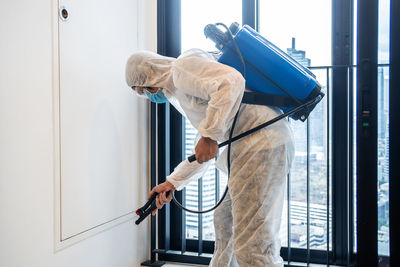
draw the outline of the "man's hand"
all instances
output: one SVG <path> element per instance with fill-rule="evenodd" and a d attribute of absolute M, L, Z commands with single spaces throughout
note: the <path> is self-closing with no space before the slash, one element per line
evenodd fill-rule
<path fill-rule="evenodd" d="M 156 203 L 157 209 L 155 209 L 152 213 L 153 217 L 156 214 L 157 210 L 162 208 L 166 202 L 167 203 L 170 202 L 172 199 L 172 191 L 176 190 L 175 189 L 175 187 L 169 182 L 167 181 L 161 184 L 160 184 L 153 188 L 148 197 L 149 200 L 153 194 L 157 192 L 158 194 L 156 199 Z M 171 191 L 167 198 L 166 194 L 168 191 Z"/>
<path fill-rule="evenodd" d="M 216 157 L 216 156 L 218 152 L 218 143 L 214 140 L 211 139 L 207 137 L 201 137 L 195 148 L 195 150 L 196 160 L 200 163 L 206 162 L 211 159 Z"/>

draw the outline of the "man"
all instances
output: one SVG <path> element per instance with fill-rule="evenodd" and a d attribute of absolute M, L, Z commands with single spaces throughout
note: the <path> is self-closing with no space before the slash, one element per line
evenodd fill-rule
<path fill-rule="evenodd" d="M 240 104 L 245 88 L 245 81 L 241 74 L 233 68 L 217 62 L 210 54 L 196 48 L 183 54 L 176 59 L 149 52 L 138 52 L 131 56 L 127 62 L 126 73 L 127 84 L 140 95 L 146 94 L 153 102 L 161 103 L 168 101 L 189 120 L 199 133 L 199 140 L 195 148 L 197 162 L 190 163 L 186 160 L 179 164 L 165 182 L 153 188 L 149 196 L 158 191 L 157 204 L 158 209 L 171 200 L 171 196 L 166 197 L 166 192 L 173 190 L 181 190 L 187 183 L 201 177 L 207 169 L 209 160 L 215 157 L 218 151 L 218 143 L 228 140 L 233 121 L 237 112 L 239 112 L 233 134 L 235 136 L 267 121 L 282 113 L 276 108 L 258 105 Z M 286 120 L 281 120 L 270 126 L 232 143 L 229 157 L 226 148 L 221 154 L 216 164 L 219 169 L 227 173 L 227 157 L 230 158 L 229 192 L 214 214 L 214 224 L 216 237 L 214 254 L 209 266 L 250 266 L 254 267 L 283 266 L 283 261 L 279 254 L 280 250 L 279 230 L 287 175 L 290 167 L 294 152 L 291 130 Z"/>

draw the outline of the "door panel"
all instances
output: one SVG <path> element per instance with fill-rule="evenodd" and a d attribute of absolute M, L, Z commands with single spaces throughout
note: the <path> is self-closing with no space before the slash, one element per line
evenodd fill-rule
<path fill-rule="evenodd" d="M 142 116 L 138 109 L 139 101 L 125 84 L 125 64 L 128 57 L 137 47 L 137 2 L 129 0 L 105 1 L 95 1 L 91 0 L 77 1 L 61 0 L 58 5 L 68 11 L 68 20 L 59 20 L 59 118 L 60 186 L 61 240 L 66 239 L 130 213 L 136 207 L 135 182 L 138 178 L 140 157 L 141 127 L 137 126 Z"/>

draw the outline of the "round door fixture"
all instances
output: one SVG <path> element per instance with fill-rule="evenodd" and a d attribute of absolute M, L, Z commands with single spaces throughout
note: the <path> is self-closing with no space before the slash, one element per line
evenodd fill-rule
<path fill-rule="evenodd" d="M 67 11 L 66 7 L 62 6 L 61 8 L 60 6 L 60 12 L 59 10 L 60 18 L 65 21 L 68 19 L 69 15 L 68 10 Z"/>

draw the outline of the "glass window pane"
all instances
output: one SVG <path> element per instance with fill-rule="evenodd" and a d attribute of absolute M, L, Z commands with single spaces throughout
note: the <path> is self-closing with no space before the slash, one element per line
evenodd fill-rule
<path fill-rule="evenodd" d="M 328 118 L 327 101 L 328 97 L 326 96 L 314 109 L 309 118 L 309 155 L 310 199 L 310 248 L 313 249 L 327 250 L 327 236 L 331 231 L 332 224 L 331 203 L 329 206 L 329 230 L 327 220 L 328 194 L 328 182 L 329 177 L 328 170 L 328 162 L 329 158 L 328 149 Z M 325 92 L 327 92 L 327 76 L 328 74 L 326 69 L 313 71 Z M 332 238 L 329 238 L 331 246 Z"/>
<path fill-rule="evenodd" d="M 389 120 L 389 67 L 380 67 L 378 70 L 378 164 L 377 168 L 378 172 L 377 177 L 378 175 L 378 254 L 387 256 L 390 254 L 389 245 Z"/>
<path fill-rule="evenodd" d="M 390 23 L 390 0 L 379 0 L 379 4 L 378 23 L 378 63 L 383 64 L 388 64 L 389 62 L 389 51 L 390 31 L 389 27 Z"/>
<path fill-rule="evenodd" d="M 222 197 L 227 183 L 227 175 L 217 170 L 215 166 L 215 162 L 213 162 L 205 174 L 202 179 L 203 186 L 202 187 L 202 209 L 204 210 L 209 209 L 216 204 L 216 196 L 218 192 L 219 197 Z M 194 142 L 198 131 L 192 126 L 188 120 L 185 120 L 185 156 L 187 157 L 193 154 L 194 148 Z M 185 196 L 186 206 L 191 209 L 198 210 L 198 181 L 192 182 L 186 187 Z M 186 238 L 191 239 L 198 239 L 198 215 L 190 212 L 186 212 Z M 215 241 L 215 235 L 213 223 L 213 216 L 214 212 L 210 212 L 202 215 L 203 228 L 203 240 Z M 217 187 L 217 178 L 219 183 L 219 187 Z"/>
<path fill-rule="evenodd" d="M 312 66 L 331 65 L 331 19 L 332 5 L 331 0 L 310 0 L 306 1 L 290 0 L 283 0 L 279 1 L 271 0 L 260 1 L 260 7 L 259 30 L 262 35 L 284 51 L 288 48 L 292 48 L 292 38 L 295 38 L 295 48 L 306 51 L 306 57 L 310 59 Z"/>
<path fill-rule="evenodd" d="M 310 115 L 309 120 L 309 137 L 307 141 L 307 122 L 291 121 L 295 142 L 295 156 L 290 175 L 290 191 L 289 200 L 285 199 L 285 206 L 282 217 L 281 232 L 281 239 L 282 245 L 287 246 L 287 226 L 290 221 L 290 242 L 292 248 L 307 248 L 307 176 L 310 180 L 309 197 L 309 244 L 311 249 L 317 249 L 326 250 L 328 233 L 332 233 L 331 211 L 329 211 L 330 222 L 328 230 L 327 215 L 328 196 L 327 192 L 329 155 L 328 154 L 327 98 L 326 96 Z M 331 66 L 331 22 L 332 0 L 312 0 L 308 1 L 286 0 L 278 1 L 266 0 L 260 2 L 259 32 L 266 38 L 299 62 L 305 66 Z M 322 86 L 322 90 L 326 93 L 327 83 L 327 69 L 315 70 L 311 69 Z M 287 201 L 289 201 L 290 217 L 288 221 Z M 307 160 L 309 165 L 307 171 Z M 330 235 L 330 245 L 332 240 Z"/>
<path fill-rule="evenodd" d="M 181 2 L 182 29 L 182 51 L 194 48 L 200 48 L 209 51 L 216 51 L 215 44 L 211 41 L 205 38 L 203 31 L 205 26 L 210 23 L 222 22 L 229 26 L 234 21 L 241 23 L 242 19 L 242 0 L 233 0 L 213 1 L 209 0 L 199 1 L 190 1 L 186 0 Z M 202 179 L 202 194 L 203 200 L 202 205 L 202 209 L 208 209 L 215 205 L 216 190 L 219 190 L 219 196 L 221 197 L 225 189 L 227 178 L 221 171 L 217 173 L 220 188 L 216 188 L 216 171 L 215 164 L 212 164 Z M 198 239 L 198 215 L 186 212 L 186 238 L 191 239 Z M 203 235 L 203 240 L 215 240 L 215 235 L 213 225 L 213 212 L 202 215 L 202 221 L 203 227 L 202 231 Z M 192 182 L 186 188 L 186 203 L 187 207 L 198 210 L 198 182 Z M 184 141 L 186 148 L 185 153 L 186 157 L 192 154 L 194 147 L 193 143 L 197 133 L 196 129 L 186 120 L 185 127 L 186 132 Z"/>
<path fill-rule="evenodd" d="M 327 95 L 315 108 L 308 118 L 308 122 L 295 121 L 291 120 L 291 126 L 293 131 L 295 142 L 295 157 L 290 174 L 290 237 L 291 247 L 296 248 L 307 248 L 307 177 L 309 180 L 309 204 L 308 208 L 309 218 L 309 245 L 310 249 L 326 250 L 328 238 L 327 235 L 331 233 L 332 227 L 332 202 L 330 198 L 329 203 L 329 229 L 327 224 L 328 210 L 328 184 L 330 177 L 328 171 L 329 154 L 328 147 L 328 116 Z M 327 71 L 325 68 L 320 70 L 313 70 L 325 93 L 327 93 Z M 283 227 L 287 227 L 287 214 L 283 213 L 281 231 L 284 231 Z M 288 245 L 287 243 L 281 233 L 281 240 L 282 244 Z M 331 248 L 332 239 L 331 234 L 329 240 L 329 245 Z M 307 136 L 307 126 L 308 128 L 308 139 Z M 330 197 L 331 195 L 331 185 L 330 187 Z"/>
<path fill-rule="evenodd" d="M 186 207 L 193 210 L 199 210 L 198 201 L 198 181 L 193 181 L 186 186 L 185 195 L 185 199 Z M 194 150 L 194 144 L 197 133 L 197 130 L 192 126 L 188 120 L 185 120 L 185 157 L 192 155 Z M 185 212 L 186 219 L 186 238 L 191 239 L 198 239 L 198 215 L 190 212 Z"/>
<path fill-rule="evenodd" d="M 215 45 L 213 42 L 205 38 L 204 32 L 204 28 L 207 24 L 221 22 L 228 26 L 234 21 L 241 23 L 242 19 L 242 0 L 219 0 L 217 1 L 213 0 L 193 1 L 185 0 L 181 2 L 182 30 L 182 52 L 192 48 L 200 48 L 208 51 L 212 51 L 216 50 Z"/>
<path fill-rule="evenodd" d="M 378 172 L 377 176 L 378 180 L 378 254 L 384 256 L 390 256 L 389 241 L 389 120 L 389 67 L 379 67 L 377 76 L 378 90 L 378 154 L 378 164 L 377 168 Z M 390 22 L 390 0 L 379 0 L 378 27 L 378 63 L 383 64 L 389 63 L 389 50 L 390 32 L 389 28 Z"/>
<path fill-rule="evenodd" d="M 291 190 L 290 195 L 290 230 L 291 228 L 290 237 L 291 247 L 296 248 L 307 248 L 307 172 L 307 124 L 300 121 L 295 121 L 291 120 L 291 125 L 295 141 L 295 156 L 290 173 Z"/>
<path fill-rule="evenodd" d="M 202 209 L 204 210 L 209 209 L 215 206 L 216 188 L 216 173 L 215 162 L 209 168 L 205 175 L 203 176 L 202 199 Z M 214 231 L 213 222 L 213 216 L 214 212 L 209 212 L 202 215 L 203 225 L 203 240 L 214 240 L 215 235 Z"/>

